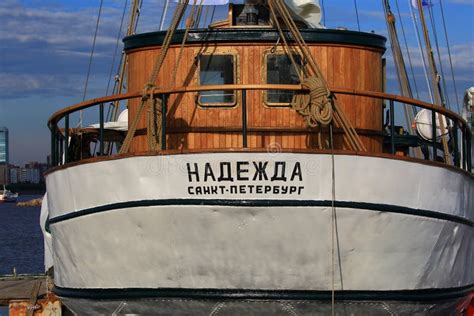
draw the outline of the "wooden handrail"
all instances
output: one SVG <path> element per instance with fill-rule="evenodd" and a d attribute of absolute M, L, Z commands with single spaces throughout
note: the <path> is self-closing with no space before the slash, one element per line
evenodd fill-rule
<path fill-rule="evenodd" d="M 335 87 L 331 87 L 330 91 L 336 94 L 359 96 L 379 99 L 390 100 L 423 108 L 437 112 L 459 122 L 464 130 L 468 129 L 467 123 L 461 116 L 454 112 L 439 106 L 434 105 L 426 102 L 396 95 L 380 92 L 350 89 Z M 161 89 L 157 88 L 152 91 L 153 95 L 166 94 L 175 94 L 197 92 L 219 90 L 276 90 L 299 91 L 307 91 L 300 84 L 292 85 L 270 84 L 233 84 L 231 85 L 210 85 L 192 86 Z M 144 92 L 141 91 L 127 93 L 92 99 L 64 108 L 56 112 L 49 118 L 48 123 L 50 128 L 58 123 L 65 115 L 97 105 L 109 102 L 129 99 L 140 98 Z"/>

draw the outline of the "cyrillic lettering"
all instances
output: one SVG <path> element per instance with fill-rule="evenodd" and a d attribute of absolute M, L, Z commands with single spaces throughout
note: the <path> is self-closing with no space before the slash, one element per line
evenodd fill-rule
<path fill-rule="evenodd" d="M 213 181 L 216 181 L 213 171 L 211 167 L 210 163 L 206 163 L 205 166 L 204 178 L 204 182 L 207 182 L 207 180 L 209 177 L 212 178 Z"/>
<path fill-rule="evenodd" d="M 291 186 L 290 189 L 290 194 L 295 193 L 297 191 L 297 187 L 295 186 Z"/>
<path fill-rule="evenodd" d="M 234 180 L 231 174 L 231 163 L 229 162 L 221 162 L 220 165 L 220 175 L 218 179 L 218 182 L 227 181 L 233 182 Z M 227 175 L 225 175 L 225 170 L 227 171 Z M 223 167 L 226 166 L 226 168 Z"/>
<path fill-rule="evenodd" d="M 251 193 L 252 195 L 253 191 L 254 185 L 248 185 L 250 195 Z"/>
<path fill-rule="evenodd" d="M 279 161 L 281 162 L 276 162 L 275 165 L 274 174 L 271 179 L 272 183 L 274 181 L 286 181 L 287 179 L 285 174 L 286 162 L 283 162 Z M 278 167 L 281 166 L 281 174 L 279 177 L 278 173 L 280 168 Z"/>
<path fill-rule="evenodd" d="M 280 188 L 279 186 L 274 186 L 273 189 L 273 194 L 279 194 Z"/>
<path fill-rule="evenodd" d="M 191 186 L 188 187 L 188 192 L 190 195 L 194 195 L 193 187 Z"/>
<path fill-rule="evenodd" d="M 239 189 L 240 194 L 246 194 L 246 187 L 245 185 L 241 185 L 240 184 Z"/>
<path fill-rule="evenodd" d="M 244 176 L 241 174 L 245 173 L 248 173 L 249 171 L 248 169 L 244 169 L 243 166 L 249 165 L 249 162 L 243 161 L 238 161 L 237 164 L 237 180 L 244 181 L 249 180 L 249 177 Z"/>
<path fill-rule="evenodd" d="M 259 181 L 263 180 L 268 180 L 268 178 L 265 170 L 268 164 L 268 162 L 258 162 L 258 165 L 257 162 L 253 162 L 253 164 L 255 168 L 255 173 L 252 180 L 254 181 L 258 178 Z"/>
<path fill-rule="evenodd" d="M 202 187 L 199 187 L 199 186 L 195 188 L 196 195 L 202 195 Z"/>
<path fill-rule="evenodd" d="M 284 186 L 280 187 L 282 188 L 282 194 L 287 194 L 288 192 L 288 186 Z"/>
<path fill-rule="evenodd" d="M 256 188 L 256 193 L 258 194 L 262 194 L 263 192 L 263 186 L 261 185 L 257 185 Z"/>
<path fill-rule="evenodd" d="M 271 190 L 272 187 L 267 185 L 266 187 L 265 185 L 265 189 L 264 193 L 268 193 L 272 191 Z"/>
<path fill-rule="evenodd" d="M 299 196 L 304 188 L 304 186 L 299 186 L 298 189 L 298 194 Z"/>
<path fill-rule="evenodd" d="M 236 185 L 232 185 L 231 187 L 230 185 L 230 192 L 231 194 L 235 194 L 239 191 L 237 191 L 237 187 Z"/>
<path fill-rule="evenodd" d="M 187 163 L 188 178 L 189 182 L 192 182 L 192 175 L 195 175 L 196 179 L 196 182 L 199 182 L 198 163 L 194 163 L 194 169 L 196 170 L 192 171 L 191 168 L 190 163 Z"/>
<path fill-rule="evenodd" d="M 291 176 L 290 181 L 293 181 L 296 176 L 298 176 L 299 177 L 299 181 L 302 181 L 302 174 L 300 162 L 296 162 Z"/>

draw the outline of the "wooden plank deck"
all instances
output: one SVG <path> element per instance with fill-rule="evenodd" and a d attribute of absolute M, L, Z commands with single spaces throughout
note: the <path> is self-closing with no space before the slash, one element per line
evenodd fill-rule
<path fill-rule="evenodd" d="M 21 275 L 15 276 L 4 276 L 0 277 L 0 306 L 7 306 L 11 300 L 30 300 L 32 293 L 39 286 L 38 297 L 44 296 L 47 292 L 47 280 L 45 275 Z"/>

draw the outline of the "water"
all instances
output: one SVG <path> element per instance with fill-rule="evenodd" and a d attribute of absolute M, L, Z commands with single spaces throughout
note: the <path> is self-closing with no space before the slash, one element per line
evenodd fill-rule
<path fill-rule="evenodd" d="M 39 225 L 40 211 L 40 207 L 17 207 L 15 203 L 0 203 L 0 275 L 11 274 L 14 266 L 18 274 L 36 274 L 44 272 L 43 259 L 44 261 L 44 249 L 42 233 Z M 19 201 L 27 201 L 32 199 L 42 197 L 39 195 L 24 195 L 19 197 Z"/>

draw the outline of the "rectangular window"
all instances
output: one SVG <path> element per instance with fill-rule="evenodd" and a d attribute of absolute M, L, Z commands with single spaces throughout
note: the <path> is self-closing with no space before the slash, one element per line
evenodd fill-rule
<path fill-rule="evenodd" d="M 301 68 L 295 70 L 295 66 L 292 63 L 290 58 L 285 54 L 268 54 L 266 57 L 266 82 L 269 84 L 300 84 L 298 72 L 301 72 Z M 293 91 L 273 90 L 268 90 L 266 94 L 265 104 L 272 106 L 288 106 L 292 100 L 294 93 Z M 301 57 L 294 54 L 293 57 L 297 65 L 301 65 Z"/>
<path fill-rule="evenodd" d="M 199 85 L 214 85 L 235 84 L 235 56 L 222 54 L 213 54 L 211 55 L 201 55 L 200 58 Z M 214 91 L 204 91 L 199 93 L 198 104 L 205 106 L 234 106 L 236 102 L 236 98 L 235 91 L 231 90 L 218 90 Z"/>

